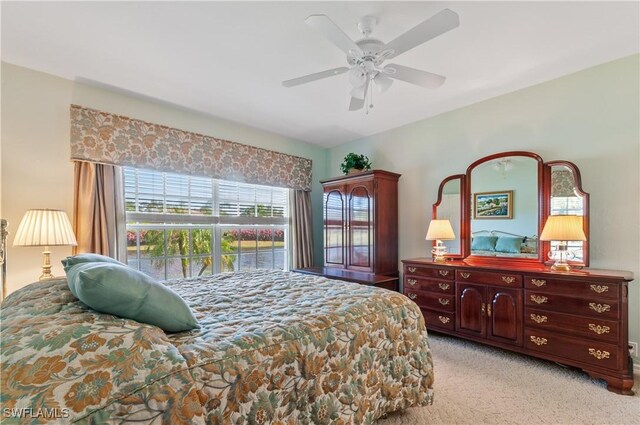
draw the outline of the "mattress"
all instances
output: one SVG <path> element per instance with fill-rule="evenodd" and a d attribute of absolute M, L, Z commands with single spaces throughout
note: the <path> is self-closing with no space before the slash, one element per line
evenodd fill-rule
<path fill-rule="evenodd" d="M 21 423 L 27 416 L 30 423 L 45 423 L 52 419 L 81 423 L 236 423 L 240 424 L 285 423 L 295 424 L 371 423 L 388 412 L 432 403 L 433 365 L 423 318 L 419 308 L 405 296 L 391 291 L 313 276 L 279 271 L 260 270 L 165 282 L 188 302 L 202 326 L 197 330 L 167 335 L 157 327 L 93 311 L 73 297 L 62 278 L 34 283 L 11 294 L 2 304 L 2 401 L 5 423 Z"/>

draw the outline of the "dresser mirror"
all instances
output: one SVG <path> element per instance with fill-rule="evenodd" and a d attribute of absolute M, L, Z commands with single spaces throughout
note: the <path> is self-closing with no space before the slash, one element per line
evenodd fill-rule
<path fill-rule="evenodd" d="M 505 155 L 482 161 L 469 168 L 468 175 L 471 211 L 470 218 L 471 256 L 539 259 L 538 243 L 540 206 L 539 197 L 542 168 L 542 161 L 537 157 L 526 155 Z"/>
<path fill-rule="evenodd" d="M 589 222 L 588 205 L 589 199 L 589 195 L 581 190 L 581 180 L 579 171 L 575 165 L 569 162 L 563 161 L 553 161 L 546 164 L 546 170 L 549 175 L 549 215 L 577 215 L 583 217 L 583 229 L 588 237 Z M 588 240 L 586 241 L 568 241 L 568 248 L 574 257 L 570 260 L 574 265 L 584 265 L 588 264 Z M 558 242 L 553 240 L 551 243 L 545 243 L 545 252 L 556 249 Z"/>
<path fill-rule="evenodd" d="M 438 219 L 448 219 L 452 226 L 455 236 L 455 240 L 444 240 L 443 244 L 447 247 L 448 257 L 453 258 L 462 258 L 462 250 L 462 198 L 464 191 L 464 185 L 465 175 L 460 174 L 448 177 L 441 183 L 438 193 L 438 200 L 433 206 L 433 218 Z"/>
<path fill-rule="evenodd" d="M 558 242 L 540 242 L 539 236 L 549 215 L 578 215 L 583 217 L 583 224 L 587 242 L 569 242 L 569 248 L 574 256 L 572 263 L 578 266 L 588 266 L 589 222 L 589 195 L 582 190 L 579 169 L 570 161 L 557 161 L 545 162 L 535 153 L 519 151 L 494 154 L 477 160 L 468 167 L 466 174 L 453 175 L 444 179 L 439 188 L 437 201 L 433 206 L 433 218 L 449 218 L 457 238 L 444 244 L 448 247 L 448 258 L 463 258 L 477 262 L 508 264 L 539 263 L 548 261 L 548 252 L 556 246 Z"/>

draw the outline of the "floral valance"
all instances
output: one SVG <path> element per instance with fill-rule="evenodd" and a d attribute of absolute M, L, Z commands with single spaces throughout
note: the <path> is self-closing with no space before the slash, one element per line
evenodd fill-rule
<path fill-rule="evenodd" d="M 312 160 L 259 148 L 113 114 L 71 104 L 71 159 L 195 175 L 206 176 L 214 178 L 298 189 L 307 191 L 311 191 L 311 180 Z"/>

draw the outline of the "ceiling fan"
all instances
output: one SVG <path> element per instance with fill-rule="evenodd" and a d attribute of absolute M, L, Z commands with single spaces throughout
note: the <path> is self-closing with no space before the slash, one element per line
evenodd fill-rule
<path fill-rule="evenodd" d="M 445 9 L 386 44 L 377 39 L 369 37 L 377 22 L 374 17 L 368 16 L 361 19 L 357 27 L 365 37 L 354 43 L 327 15 L 311 15 L 304 22 L 319 32 L 346 54 L 346 59 L 350 67 L 339 67 L 281 82 L 284 87 L 291 87 L 349 72 L 349 81 L 352 86 L 349 110 L 354 111 L 364 108 L 367 95 L 371 96 L 371 86 L 375 86 L 381 93 L 387 90 L 392 84 L 394 79 L 433 89 L 442 85 L 447 77 L 397 64 L 388 64 L 383 67 L 383 62 L 393 58 L 460 25 L 458 15 L 449 9 Z M 369 103 L 367 110 L 373 106 Z"/>

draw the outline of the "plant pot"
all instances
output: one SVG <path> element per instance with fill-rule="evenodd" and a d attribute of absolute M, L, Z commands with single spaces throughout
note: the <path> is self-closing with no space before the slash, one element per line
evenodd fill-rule
<path fill-rule="evenodd" d="M 352 168 L 348 170 L 348 175 L 357 174 L 364 172 L 364 169 Z"/>

